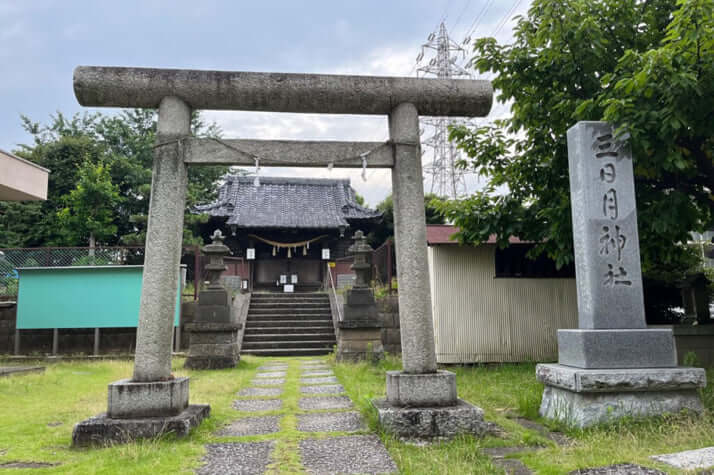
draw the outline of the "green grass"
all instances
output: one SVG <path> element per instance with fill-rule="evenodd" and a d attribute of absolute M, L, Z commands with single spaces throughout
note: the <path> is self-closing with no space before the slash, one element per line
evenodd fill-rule
<path fill-rule="evenodd" d="M 74 449 L 70 447 L 74 423 L 106 411 L 107 383 L 131 376 L 132 366 L 131 361 L 68 362 L 47 365 L 45 373 L 0 378 L 0 464 L 12 461 L 36 461 L 62 464 L 42 472 L 89 474 L 144 473 L 189 473 L 199 465 L 205 443 L 216 440 L 212 434 L 219 426 L 236 417 L 236 411 L 230 407 L 236 392 L 247 385 L 260 362 L 256 359 L 247 357 L 234 370 L 214 371 L 188 371 L 182 369 L 183 359 L 174 360 L 174 374 L 191 376 L 191 403 L 211 403 L 211 416 L 187 438 L 179 439 L 169 436 L 154 440 L 102 448 Z M 17 475 L 38 470 L 18 470 L 10 472 Z"/>
<path fill-rule="evenodd" d="M 184 439 L 167 436 L 156 440 L 92 449 L 71 449 L 71 430 L 75 423 L 106 410 L 107 383 L 131 376 L 132 363 L 127 361 L 65 362 L 47 365 L 46 373 L 0 378 L 0 464 L 12 461 L 59 463 L 56 467 L 39 470 L 43 473 L 109 474 L 120 473 L 155 474 L 190 473 L 199 465 L 207 443 L 231 441 L 276 440 L 275 460 L 269 468 L 271 473 L 303 473 L 297 448 L 300 440 L 306 437 L 324 437 L 328 434 L 305 434 L 297 431 L 295 414 L 299 414 L 299 359 L 291 359 L 284 388 L 282 409 L 258 414 L 283 415 L 280 433 L 249 437 L 218 437 L 214 432 L 237 418 L 257 415 L 235 411 L 231 406 L 239 389 L 249 386 L 258 366 L 274 359 L 245 356 L 236 369 L 216 371 L 188 371 L 182 369 L 183 359 L 174 360 L 174 374 L 191 376 L 191 402 L 211 404 L 211 417 Z M 398 359 L 389 357 L 376 365 L 339 363 L 335 365 L 335 373 L 373 430 L 380 435 L 403 474 L 479 474 L 504 473 L 478 450 L 485 447 L 524 445 L 538 450 L 513 455 L 539 474 L 560 474 L 580 468 L 630 462 L 657 468 L 670 473 L 685 473 L 648 460 L 649 455 L 714 445 L 714 394 L 711 383 L 702 394 L 708 412 L 698 416 L 681 415 L 637 421 L 625 421 L 613 425 L 585 430 L 574 430 L 539 420 L 537 413 L 542 387 L 534 378 L 534 364 L 448 368 L 457 373 L 459 396 L 483 408 L 487 420 L 496 423 L 506 431 L 505 437 L 461 438 L 424 447 L 406 444 L 379 431 L 370 400 L 384 395 L 385 371 L 401 367 Z M 566 432 L 575 442 L 570 446 L 558 447 L 535 431 L 525 429 L 512 419 L 517 416 L 529 418 Z M 8 473 L 19 474 L 39 471 L 14 469 Z M 709 381 L 714 377 L 714 371 L 709 371 Z"/>
<path fill-rule="evenodd" d="M 392 356 L 377 365 L 338 363 L 334 371 L 359 408 L 369 419 L 370 427 L 377 431 L 398 465 L 402 474 L 454 473 L 473 474 L 504 473 L 501 469 L 493 466 L 487 457 L 479 454 L 479 448 L 505 446 L 528 446 L 534 450 L 514 455 L 538 474 L 563 474 L 580 468 L 593 467 L 629 462 L 657 468 L 668 473 L 687 473 L 650 460 L 649 455 L 699 448 L 714 445 L 714 393 L 711 382 L 702 394 L 707 411 L 701 415 L 682 415 L 626 421 L 585 430 L 574 429 L 541 419 L 538 412 L 543 386 L 535 380 L 535 364 L 511 364 L 465 367 L 447 367 L 457 374 L 458 396 L 484 409 L 486 420 L 497 424 L 508 433 L 502 438 L 489 436 L 480 440 L 466 437 L 424 448 L 407 444 L 379 431 L 376 413 L 369 402 L 374 398 L 384 397 L 385 370 L 400 369 L 400 361 Z M 526 429 L 515 421 L 514 417 L 524 417 L 565 433 L 573 439 L 573 444 L 560 448 L 536 431 Z M 714 379 L 714 371 L 709 370 L 708 381 Z"/>

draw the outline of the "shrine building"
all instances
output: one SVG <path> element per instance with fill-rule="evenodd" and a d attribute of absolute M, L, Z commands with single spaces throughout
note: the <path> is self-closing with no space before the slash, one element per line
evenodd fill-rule
<path fill-rule="evenodd" d="M 213 203 L 196 207 L 196 211 L 211 215 L 209 222 L 203 225 L 202 234 L 208 236 L 217 228 L 227 236 L 225 243 L 234 255 L 227 260 L 228 269 L 224 274 L 225 283 L 231 287 L 252 290 L 284 291 L 287 284 L 289 291 L 314 291 L 324 287 L 328 263 L 347 256 L 354 232 L 360 228 L 366 235 L 381 219 L 381 213 L 359 205 L 349 179 L 328 179 L 269 177 L 252 177 L 229 175 L 219 189 L 217 200 Z"/>

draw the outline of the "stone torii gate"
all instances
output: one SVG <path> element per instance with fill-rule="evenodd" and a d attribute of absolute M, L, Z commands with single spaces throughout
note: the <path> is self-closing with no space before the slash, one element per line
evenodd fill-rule
<path fill-rule="evenodd" d="M 392 168 L 396 253 L 400 276 L 399 300 L 402 346 L 403 370 L 387 375 L 387 401 L 376 401 L 382 423 L 391 431 L 405 435 L 446 435 L 457 432 L 480 433 L 482 425 L 481 410 L 457 399 L 454 373 L 437 371 L 429 285 L 418 116 L 486 116 L 492 105 L 492 87 L 489 81 L 241 72 L 79 66 L 74 71 L 74 91 L 80 105 L 94 107 L 158 108 L 157 141 L 154 156 L 144 272 L 133 378 L 109 384 L 108 414 L 77 424 L 73 438 L 75 445 L 153 435 L 158 431 L 168 429 L 183 434 L 208 414 L 208 406 L 188 406 L 188 378 L 171 379 L 171 334 L 180 259 L 188 166 L 213 164 L 254 165 L 257 157 L 261 166 L 336 167 L 363 167 Z M 194 109 L 340 114 L 388 115 L 390 141 L 382 142 L 215 140 L 190 137 L 190 118 Z"/>

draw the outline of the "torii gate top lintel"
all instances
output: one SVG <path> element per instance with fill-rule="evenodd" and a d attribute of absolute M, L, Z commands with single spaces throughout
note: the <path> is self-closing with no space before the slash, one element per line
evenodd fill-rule
<path fill-rule="evenodd" d="M 74 72 L 74 91 L 80 105 L 95 107 L 126 107 L 157 108 L 164 97 L 173 96 L 178 97 L 194 109 L 309 113 L 387 115 L 400 103 L 413 103 L 419 114 L 425 116 L 461 116 L 468 117 L 485 116 L 491 108 L 493 91 L 489 80 L 437 79 L 344 75 L 245 72 L 118 67 L 78 66 Z"/>

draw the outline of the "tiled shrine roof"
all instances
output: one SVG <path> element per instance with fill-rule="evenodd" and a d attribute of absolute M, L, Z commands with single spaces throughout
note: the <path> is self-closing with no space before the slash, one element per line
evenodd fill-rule
<path fill-rule="evenodd" d="M 260 186 L 254 186 L 254 177 L 228 175 L 219 190 L 217 200 L 213 203 L 196 207 L 196 211 L 207 213 L 215 217 L 227 217 L 227 224 L 245 228 L 337 229 L 341 226 L 349 227 L 349 221 L 379 218 L 382 213 L 361 206 L 356 202 L 355 193 L 348 179 L 325 179 L 270 177 L 260 177 Z"/>

